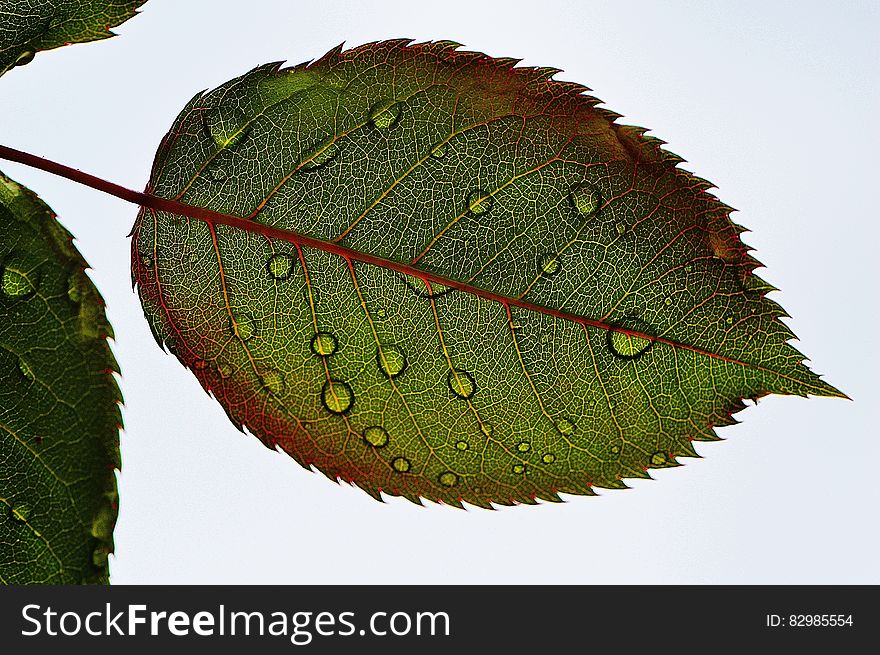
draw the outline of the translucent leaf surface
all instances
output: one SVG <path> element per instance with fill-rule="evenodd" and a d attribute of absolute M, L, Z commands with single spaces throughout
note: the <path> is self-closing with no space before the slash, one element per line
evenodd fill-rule
<path fill-rule="evenodd" d="M 112 335 L 101 298 L 85 271 L 86 263 L 71 242 L 71 235 L 57 222 L 53 213 L 36 195 L 0 174 L 0 378 L 0 511 L 0 582 L 7 584 L 51 583 L 56 584 L 108 582 L 107 554 L 113 551 L 112 534 L 117 514 L 116 471 L 119 466 L 120 395 L 113 373 L 118 369 L 106 339 Z"/>
<path fill-rule="evenodd" d="M 478 505 L 556 499 L 558 492 L 590 494 L 594 487 L 623 488 L 623 477 L 646 477 L 648 468 L 676 466 L 679 457 L 695 455 L 691 441 L 716 439 L 713 427 L 729 424 L 746 399 L 768 394 L 842 395 L 804 367 L 778 305 L 771 301 L 726 206 L 706 191 L 710 184 L 676 167 L 681 160 L 639 128 L 622 126 L 579 85 L 551 80 L 554 69 L 516 68 L 515 61 L 460 51 L 450 42 L 419 44 L 397 41 L 333 51 L 312 64 L 285 69 L 269 64 L 189 101 L 159 149 L 149 187 L 155 195 L 249 219 L 247 231 L 145 209 L 138 218 L 133 238 L 133 274 L 153 332 L 222 404 L 234 423 L 304 464 L 370 492 Z M 312 240 L 269 234 L 264 225 L 291 231 Z"/>
<path fill-rule="evenodd" d="M 134 16 L 136 9 L 147 0 L 1 0 L 0 6 L 0 75 L 15 66 L 30 63 L 38 51 L 51 49 L 70 44 L 98 40 L 114 36 L 110 29 Z"/>

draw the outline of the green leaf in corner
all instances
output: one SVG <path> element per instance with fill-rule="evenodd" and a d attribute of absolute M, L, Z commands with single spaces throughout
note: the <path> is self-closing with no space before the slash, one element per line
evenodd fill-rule
<path fill-rule="evenodd" d="M 29 63 L 39 51 L 52 49 L 65 45 L 104 39 L 114 35 L 110 29 L 133 17 L 146 0 L 3 0 L 0 4 L 0 20 L 2 24 L 0 31 L 0 75 L 13 67 Z"/>
<path fill-rule="evenodd" d="M 157 336 L 223 405 L 234 423 L 306 466 L 379 494 L 481 505 L 558 500 L 558 493 L 592 494 L 595 487 L 622 488 L 625 481 L 696 455 L 692 441 L 717 439 L 715 427 L 731 424 L 746 399 L 770 393 L 842 396 L 804 365 L 779 306 L 765 295 L 772 288 L 754 274 L 757 263 L 709 183 L 678 167 L 681 160 L 639 128 L 623 125 L 580 85 L 552 79 L 557 70 L 517 67 L 515 61 L 460 50 L 451 42 L 391 41 L 332 51 L 313 63 L 286 69 L 267 64 L 190 101 L 159 148 L 149 186 L 153 194 L 245 219 L 208 224 L 152 209 L 142 209 L 133 234 L 133 273 L 148 320 Z"/>
<path fill-rule="evenodd" d="M 104 302 L 85 271 L 87 264 L 72 244 L 72 236 L 58 223 L 52 211 L 34 193 L 0 174 L 0 376 L 0 517 L 0 582 L 8 584 L 53 583 L 108 583 L 108 554 L 114 549 L 112 536 L 117 513 L 116 469 L 120 466 L 118 443 L 121 395 L 113 373 L 119 371 L 107 340 L 113 334 L 104 312 Z"/>

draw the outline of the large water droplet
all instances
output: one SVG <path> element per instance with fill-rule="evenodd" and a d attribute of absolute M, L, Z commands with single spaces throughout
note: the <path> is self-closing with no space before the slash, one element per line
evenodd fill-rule
<path fill-rule="evenodd" d="M 289 278 L 292 273 L 293 265 L 293 259 L 292 255 L 285 253 L 277 253 L 269 257 L 267 261 L 267 270 L 271 278 L 279 280 L 283 280 Z"/>
<path fill-rule="evenodd" d="M 557 274 L 561 269 L 561 261 L 559 256 L 553 253 L 545 253 L 540 256 L 539 261 L 539 274 L 545 277 L 551 277 Z"/>
<path fill-rule="evenodd" d="M 329 140 L 317 145 L 305 158 L 299 170 L 307 172 L 322 168 L 334 160 L 340 153 L 342 149 L 340 142 L 335 137 L 331 137 Z"/>
<path fill-rule="evenodd" d="M 388 100 L 383 100 L 373 105 L 370 111 L 370 123 L 376 128 L 384 130 L 390 128 L 396 123 L 400 116 L 401 110 L 401 103 Z"/>
<path fill-rule="evenodd" d="M 226 103 L 221 106 L 205 111 L 203 118 L 205 130 L 219 148 L 224 148 L 233 146 L 240 142 L 249 130 L 249 121 L 243 110 L 231 103 Z"/>
<path fill-rule="evenodd" d="M 332 333 L 323 331 L 315 334 L 311 342 L 311 350 L 317 355 L 324 357 L 334 354 L 338 349 L 338 342 L 336 338 Z"/>
<path fill-rule="evenodd" d="M 485 191 L 478 189 L 469 193 L 466 201 L 468 211 L 475 215 L 481 215 L 488 212 L 492 209 L 494 202 L 494 197 Z"/>
<path fill-rule="evenodd" d="M 586 183 L 581 183 L 573 186 L 569 194 L 569 200 L 572 206 L 578 213 L 584 217 L 589 217 L 597 212 L 601 204 L 601 198 L 598 192 L 590 185 Z"/>
<path fill-rule="evenodd" d="M 614 355 L 622 359 L 631 360 L 637 359 L 650 349 L 653 344 L 652 340 L 640 335 L 647 334 L 647 324 L 639 319 L 630 318 L 622 325 L 608 330 L 606 334 L 606 340 L 609 348 Z M 640 333 L 641 334 L 633 334 L 629 331 Z"/>
<path fill-rule="evenodd" d="M 369 445 L 375 448 L 380 448 L 386 446 L 389 441 L 389 434 L 382 426 L 370 426 L 365 429 L 363 433 L 364 441 Z"/>
<path fill-rule="evenodd" d="M 456 485 L 458 481 L 458 477 L 455 473 L 448 471 L 442 473 L 438 476 L 438 480 L 440 484 L 446 487 L 452 487 Z"/>
<path fill-rule="evenodd" d="M 354 399 L 354 395 L 350 386 L 345 382 L 337 380 L 329 380 L 323 385 L 320 396 L 322 403 L 327 410 L 334 414 L 344 414 L 350 410 L 353 404 Z"/>
<path fill-rule="evenodd" d="M 542 456 L 542 459 L 543 463 L 547 464 L 551 464 L 555 462 L 556 458 L 555 454 L 551 453 L 547 453 Z"/>
<path fill-rule="evenodd" d="M 243 341 L 249 341 L 256 333 L 256 325 L 252 317 L 248 314 L 244 312 L 233 312 L 230 321 L 230 327 L 232 331 L 237 337 Z"/>
<path fill-rule="evenodd" d="M 14 521 L 23 523 L 27 521 L 31 511 L 29 506 L 22 504 L 11 506 L 9 512 L 10 516 Z"/>
<path fill-rule="evenodd" d="M 260 379 L 262 386 L 275 396 L 279 396 L 283 394 L 286 386 L 285 375 L 280 371 L 272 369 L 266 371 L 262 374 Z"/>
<path fill-rule="evenodd" d="M 25 273 L 5 265 L 2 272 L 2 291 L 7 297 L 18 300 L 23 300 L 31 297 L 35 295 L 37 290 L 37 284 Z"/>
<path fill-rule="evenodd" d="M 12 66 L 22 66 L 32 62 L 36 54 L 34 50 L 26 50 L 21 53 L 18 56 Z"/>
<path fill-rule="evenodd" d="M 668 462 L 668 457 L 666 453 L 661 451 L 657 451 L 651 455 L 650 461 L 652 466 L 657 467 L 665 466 Z"/>
<path fill-rule="evenodd" d="M 391 380 L 401 375 L 405 370 L 407 366 L 407 359 L 405 354 L 401 348 L 392 344 L 384 344 L 376 350 L 376 360 L 382 373 Z"/>
<path fill-rule="evenodd" d="M 462 399 L 468 400 L 474 395 L 476 388 L 474 377 L 469 372 L 459 369 L 454 369 L 449 371 L 447 378 L 448 385 L 453 393 L 458 397 Z"/>
<path fill-rule="evenodd" d="M 525 453 L 531 451 L 531 446 L 530 442 L 526 441 L 522 441 L 517 444 L 517 450 L 521 453 Z"/>
<path fill-rule="evenodd" d="M 403 457 L 397 457 L 392 460 L 392 466 L 394 470 L 401 473 L 405 473 L 411 470 L 411 462 L 407 458 Z"/>
<path fill-rule="evenodd" d="M 569 436 L 574 433 L 576 427 L 574 423 L 569 420 L 565 418 L 560 418 L 555 422 L 555 426 L 558 431 L 565 436 Z"/>
<path fill-rule="evenodd" d="M 430 156 L 435 159 L 441 159 L 445 157 L 447 153 L 448 147 L 446 142 L 441 142 L 432 148 L 430 152 Z"/>

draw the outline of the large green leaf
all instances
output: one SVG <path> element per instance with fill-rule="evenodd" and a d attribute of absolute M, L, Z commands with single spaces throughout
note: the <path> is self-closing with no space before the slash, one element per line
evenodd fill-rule
<path fill-rule="evenodd" d="M 118 369 L 106 339 L 113 334 L 104 314 L 104 302 L 85 273 L 86 263 L 71 242 L 72 236 L 57 222 L 53 213 L 34 193 L 0 174 L 0 374 L 4 383 L 0 389 L 0 509 L 0 582 L 11 584 L 44 583 L 92 583 L 108 581 L 107 555 L 113 550 L 112 534 L 117 514 L 116 470 L 119 466 L 118 434 L 121 423 L 119 404 L 122 400 L 113 373 Z"/>
<path fill-rule="evenodd" d="M 758 278 L 727 207 L 706 191 L 710 184 L 677 167 L 680 160 L 639 128 L 622 126 L 577 84 L 553 81 L 554 69 L 515 68 L 516 61 L 456 50 L 456 44 L 391 41 L 331 52 L 317 62 L 285 70 L 268 64 L 190 101 L 159 148 L 149 188 L 155 195 L 249 219 L 247 231 L 143 209 L 133 232 L 133 274 L 153 332 L 222 404 L 234 423 L 301 462 L 370 492 L 477 505 L 556 499 L 558 492 L 590 494 L 594 487 L 624 488 L 623 477 L 647 477 L 647 468 L 676 466 L 680 457 L 696 455 L 691 441 L 717 439 L 713 427 L 730 424 L 745 399 L 769 394 L 842 395 L 804 367 L 778 305 L 764 296 L 772 288 Z M 264 225 L 293 231 L 309 238 L 271 234 Z"/>
<path fill-rule="evenodd" d="M 114 35 L 109 29 L 131 18 L 146 0 L 0 0 L 0 75 L 15 66 L 29 63 L 38 51 L 51 49 L 70 44 L 104 39 Z"/>

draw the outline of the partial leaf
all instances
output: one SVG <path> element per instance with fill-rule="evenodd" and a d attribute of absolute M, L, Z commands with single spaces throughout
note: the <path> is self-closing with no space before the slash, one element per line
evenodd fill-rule
<path fill-rule="evenodd" d="M 117 513 L 116 469 L 120 466 L 118 443 L 121 396 L 113 373 L 119 371 L 106 339 L 113 335 L 104 313 L 104 303 L 85 271 L 87 264 L 71 242 L 72 236 L 58 223 L 52 211 L 34 193 L 0 174 L 0 373 L 4 382 L 0 391 L 0 532 L 0 582 L 7 584 L 108 582 L 107 556 L 113 549 L 112 535 Z"/>
<path fill-rule="evenodd" d="M 2 23 L 0 30 L 0 75 L 15 66 L 24 65 L 32 61 L 37 52 L 71 44 L 104 39 L 114 35 L 110 29 L 133 17 L 146 0 L 3 0 L 0 4 L 0 19 Z"/>
<path fill-rule="evenodd" d="M 804 366 L 777 304 L 764 296 L 772 288 L 752 273 L 757 265 L 728 216 L 731 209 L 706 191 L 711 185 L 676 166 L 681 161 L 641 128 L 622 126 L 580 85 L 552 80 L 555 69 L 517 68 L 516 61 L 459 51 L 455 43 L 391 41 L 331 52 L 318 61 L 286 70 L 269 64 L 189 101 L 157 153 L 148 190 L 159 196 L 249 219 L 246 230 L 143 209 L 133 230 L 133 276 L 153 332 L 223 405 L 233 422 L 302 463 L 369 492 L 479 505 L 556 500 L 558 493 L 591 494 L 594 487 L 622 488 L 624 478 L 647 477 L 647 469 L 678 465 L 679 457 L 696 455 L 691 441 L 717 439 L 714 427 L 730 424 L 745 399 L 769 393 L 841 396 Z"/>

